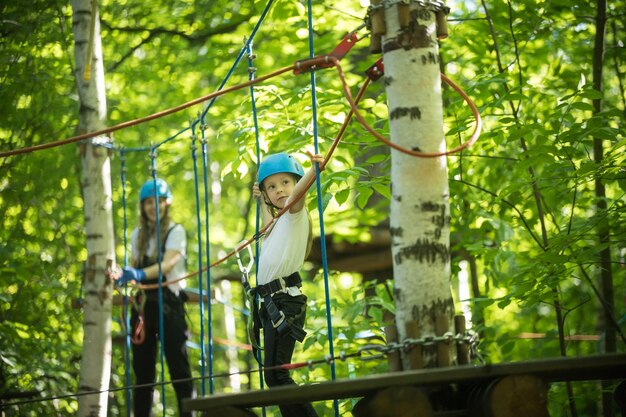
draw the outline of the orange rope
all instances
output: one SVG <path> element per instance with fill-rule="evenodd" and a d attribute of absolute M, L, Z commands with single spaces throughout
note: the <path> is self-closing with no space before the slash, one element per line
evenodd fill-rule
<path fill-rule="evenodd" d="M 291 66 L 282 68 L 266 75 L 244 83 L 218 91 L 209 94 L 195 99 L 177 106 L 140 118 L 128 121 L 106 128 L 97 131 L 86 133 L 63 140 L 8 151 L 0 152 L 0 157 L 5 157 L 20 154 L 28 153 L 59 146 L 106 134 L 129 127 L 140 124 L 169 115 L 216 97 L 238 90 L 263 81 L 293 69 L 293 65 Z"/>
<path fill-rule="evenodd" d="M 476 106 L 466 93 L 461 88 L 445 75 L 441 73 L 441 78 L 457 92 L 464 99 L 471 109 L 476 121 L 474 130 L 470 138 L 464 143 L 452 149 L 442 152 L 422 152 L 410 150 L 392 142 L 388 139 L 377 132 L 368 124 L 360 113 L 352 97 L 339 61 L 335 57 L 331 56 L 312 58 L 312 65 L 316 65 L 317 62 L 323 62 L 332 61 L 337 70 L 341 79 L 344 91 L 356 118 L 364 128 L 372 134 L 376 138 L 390 147 L 411 156 L 429 158 L 449 155 L 460 151 L 472 145 L 479 137 L 482 126 L 482 120 Z"/>

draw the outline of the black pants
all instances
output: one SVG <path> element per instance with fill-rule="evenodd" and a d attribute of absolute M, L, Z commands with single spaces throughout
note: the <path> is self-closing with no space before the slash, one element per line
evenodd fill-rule
<path fill-rule="evenodd" d="M 193 391 L 193 385 L 189 361 L 185 344 L 188 338 L 188 328 L 185 320 L 184 301 L 175 295 L 169 289 L 163 288 L 163 294 L 164 354 L 170 373 L 171 380 L 186 379 L 186 381 L 173 384 L 177 399 L 179 416 L 184 417 L 192 417 L 191 413 L 182 413 L 182 399 L 192 397 Z M 144 308 L 144 322 L 145 338 L 142 344 L 132 345 L 133 357 L 133 367 L 136 385 L 147 384 L 154 384 L 156 380 L 157 345 L 159 340 L 159 316 L 158 297 L 155 293 L 149 293 Z M 151 414 L 154 386 L 134 388 L 134 417 L 149 417 Z M 133 308 L 131 320 L 132 327 L 134 330 L 138 319 L 138 312 Z"/>
<path fill-rule="evenodd" d="M 275 366 L 290 363 L 295 347 L 295 339 L 287 334 L 280 336 L 273 326 L 263 305 L 259 313 L 264 331 L 264 376 L 265 381 L 269 388 L 287 385 L 295 385 L 295 381 L 291 378 L 288 370 L 282 369 L 267 369 Z M 284 313 L 287 319 L 293 318 L 293 324 L 303 328 L 306 316 L 304 309 L 306 302 L 306 297 L 302 295 L 295 297 L 282 293 L 272 295 L 278 309 Z M 304 404 L 284 404 L 279 406 L 281 413 L 283 417 L 318 417 L 310 403 Z"/>

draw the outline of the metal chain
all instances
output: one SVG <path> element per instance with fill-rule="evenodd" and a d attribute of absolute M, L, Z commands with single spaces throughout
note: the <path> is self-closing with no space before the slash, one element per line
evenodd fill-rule
<path fill-rule="evenodd" d="M 398 351 L 409 352 L 414 346 L 432 346 L 442 342 L 447 344 L 456 343 L 463 343 L 469 345 L 472 357 L 476 357 L 484 364 L 484 360 L 477 350 L 478 341 L 478 335 L 474 332 L 468 330 L 465 334 L 459 333 L 455 334 L 451 332 L 447 332 L 440 336 L 426 336 L 419 338 L 407 338 L 400 342 L 392 342 L 385 345 L 378 345 L 372 344 L 363 346 L 359 350 L 360 355 L 362 360 L 366 361 L 379 359 L 390 353 Z"/>

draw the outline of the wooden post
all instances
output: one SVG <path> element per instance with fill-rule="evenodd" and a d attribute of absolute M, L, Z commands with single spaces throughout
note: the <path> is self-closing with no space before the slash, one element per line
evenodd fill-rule
<path fill-rule="evenodd" d="M 493 381 L 486 386 L 475 389 L 468 400 L 468 414 L 472 417 L 549 417 L 547 406 L 548 385 L 539 377 L 532 375 L 512 375 Z"/>
<path fill-rule="evenodd" d="M 470 347 L 467 343 L 463 341 L 459 341 L 457 344 L 457 361 L 459 365 L 464 365 L 470 363 Z M 455 324 L 455 334 L 465 335 L 466 331 L 466 323 L 464 315 L 456 315 L 454 320 Z"/>
<path fill-rule="evenodd" d="M 424 367 L 423 362 L 422 349 L 422 345 L 415 345 L 408 351 L 407 356 L 409 369 L 420 369 Z M 415 321 L 405 321 L 405 331 L 407 338 L 411 338 L 415 339 L 419 337 L 419 324 Z"/>
<path fill-rule="evenodd" d="M 356 404 L 352 411 L 353 417 L 432 417 L 434 414 L 432 407 L 427 397 L 422 390 L 411 386 L 400 386 L 402 387 L 388 388 L 378 391 L 374 394 L 363 398 Z"/>
<path fill-rule="evenodd" d="M 446 367 L 450 366 L 450 343 L 446 341 L 442 341 L 437 343 L 437 367 Z M 445 335 L 448 331 L 448 317 L 444 315 L 438 315 L 436 318 L 436 335 L 441 336 Z"/>
<path fill-rule="evenodd" d="M 393 351 L 388 353 L 388 361 L 389 371 L 391 372 L 402 371 L 401 355 L 400 351 Z M 396 326 L 393 324 L 384 328 L 387 344 L 392 343 L 398 343 L 398 334 Z"/>
<path fill-rule="evenodd" d="M 384 7 L 380 7 L 375 10 L 370 17 L 371 25 L 370 53 L 377 54 L 382 52 L 382 41 L 381 37 L 386 33 L 386 26 L 384 16 Z M 378 6 L 381 4 L 382 0 L 370 0 L 371 6 Z"/>
<path fill-rule="evenodd" d="M 447 15 L 445 10 L 440 10 L 436 12 L 436 19 L 437 25 L 436 29 L 437 37 L 440 40 L 447 38 L 448 36 Z"/>

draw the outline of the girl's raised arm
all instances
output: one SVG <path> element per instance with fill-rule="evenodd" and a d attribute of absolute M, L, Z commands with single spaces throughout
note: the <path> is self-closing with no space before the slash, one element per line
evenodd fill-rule
<path fill-rule="evenodd" d="M 292 194 L 293 197 L 297 196 L 308 191 L 310 187 L 308 184 L 316 175 L 315 163 L 319 163 L 320 169 L 324 168 L 321 165 L 324 160 L 324 156 L 319 154 L 311 155 L 311 161 L 313 165 L 298 182 L 295 187 Z M 290 208 L 290 212 L 294 213 L 298 212 L 304 208 L 305 198 L 303 197 L 296 203 Z"/>

